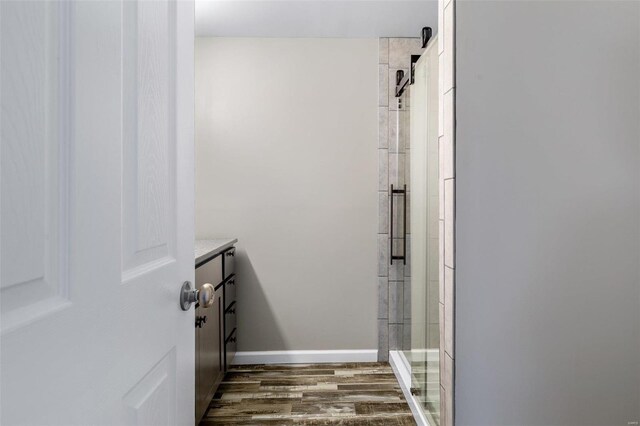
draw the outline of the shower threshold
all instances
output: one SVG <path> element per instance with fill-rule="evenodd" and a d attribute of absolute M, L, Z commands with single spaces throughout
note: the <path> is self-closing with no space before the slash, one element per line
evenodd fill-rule
<path fill-rule="evenodd" d="M 438 426 L 439 422 L 436 421 L 429 412 L 424 410 L 422 403 L 418 397 L 411 392 L 412 381 L 411 366 L 403 351 L 389 351 L 389 362 L 394 372 L 413 415 L 416 422 L 419 426 Z"/>

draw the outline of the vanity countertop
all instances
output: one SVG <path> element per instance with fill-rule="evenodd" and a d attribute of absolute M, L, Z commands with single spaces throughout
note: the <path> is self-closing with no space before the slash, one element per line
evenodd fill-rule
<path fill-rule="evenodd" d="M 195 265 L 223 251 L 228 248 L 233 246 L 238 240 L 237 239 L 223 238 L 218 238 L 220 239 L 195 240 Z"/>

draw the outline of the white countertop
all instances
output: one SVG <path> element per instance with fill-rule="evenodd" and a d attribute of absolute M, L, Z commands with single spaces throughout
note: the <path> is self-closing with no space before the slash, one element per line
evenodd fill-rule
<path fill-rule="evenodd" d="M 221 238 L 219 239 L 199 240 L 195 240 L 195 262 L 196 264 L 213 256 L 234 245 L 238 240 L 234 239 L 227 238 L 225 239 Z"/>

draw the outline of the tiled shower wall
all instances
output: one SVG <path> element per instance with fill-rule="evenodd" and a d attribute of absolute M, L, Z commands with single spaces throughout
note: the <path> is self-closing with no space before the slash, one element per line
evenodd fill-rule
<path fill-rule="evenodd" d="M 444 337 L 440 345 L 440 403 L 441 425 L 445 426 L 454 425 L 454 387 L 455 299 L 455 135 L 455 0 L 438 0 L 438 20 L 439 34 L 438 41 L 439 63 L 439 89 L 440 113 L 439 117 L 440 189 L 440 328 L 440 335 Z"/>
<path fill-rule="evenodd" d="M 390 221 L 390 184 L 399 189 L 407 183 L 407 211 L 410 203 L 409 170 L 409 156 L 408 133 L 407 123 L 409 116 L 408 105 L 402 105 L 399 111 L 398 100 L 395 96 L 395 76 L 397 70 L 403 70 L 406 75 L 409 71 L 411 54 L 422 54 L 420 38 L 379 38 L 379 141 L 378 145 L 379 163 L 379 181 L 378 190 L 379 214 L 378 237 L 378 334 L 378 356 L 380 361 L 388 361 L 388 350 L 411 349 L 411 327 L 411 286 L 410 279 L 404 279 L 410 275 L 410 222 L 407 225 L 407 251 L 409 258 L 405 266 L 400 260 L 390 265 L 389 225 Z M 402 253 L 402 221 L 395 220 L 393 232 L 394 236 L 394 253 Z M 403 218 L 403 201 L 400 195 L 394 199 L 394 218 Z"/>

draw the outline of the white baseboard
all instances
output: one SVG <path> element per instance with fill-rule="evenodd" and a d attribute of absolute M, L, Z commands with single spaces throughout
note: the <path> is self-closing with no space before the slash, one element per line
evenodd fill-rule
<path fill-rule="evenodd" d="M 430 426 L 430 422 L 416 399 L 411 393 L 410 389 L 411 385 L 411 373 L 408 360 L 406 358 L 400 351 L 389 351 L 389 362 L 394 372 L 413 415 L 414 419 L 418 426 Z"/>
<path fill-rule="evenodd" d="M 303 350 L 281 351 L 260 351 L 236 352 L 232 365 L 260 364 L 308 363 L 325 363 L 348 362 L 377 362 L 377 349 L 370 350 Z"/>

